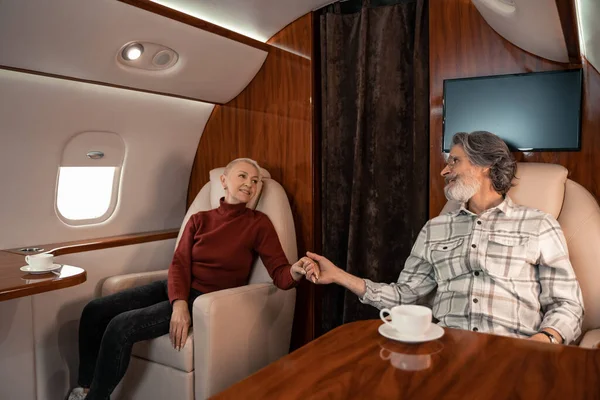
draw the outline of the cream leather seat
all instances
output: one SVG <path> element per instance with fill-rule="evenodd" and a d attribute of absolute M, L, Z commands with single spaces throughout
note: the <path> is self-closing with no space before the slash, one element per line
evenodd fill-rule
<path fill-rule="evenodd" d="M 275 287 L 260 258 L 254 264 L 248 285 L 202 295 L 193 304 L 193 328 L 182 351 L 178 352 L 172 348 L 168 335 L 134 345 L 131 362 L 125 377 L 114 393 L 113 399 L 141 400 L 186 399 L 204 399 L 219 392 L 288 353 L 290 342 L 296 294 L 295 289 L 284 291 Z M 263 178 L 262 191 L 256 195 L 257 201 L 248 205 L 268 215 L 276 230 L 289 262 L 297 261 L 296 235 L 289 202 L 282 186 L 271 179 L 268 171 L 262 170 Z M 197 212 L 218 207 L 220 198 L 225 195 L 219 180 L 224 168 L 218 168 L 210 172 L 210 182 L 204 186 L 188 210 L 180 230 L 179 237 L 190 216 Z M 131 274 L 112 277 L 104 282 L 101 294 L 106 295 L 131 287 L 146 284 L 156 280 L 167 279 L 167 270 L 148 273 Z"/>
<path fill-rule="evenodd" d="M 583 347 L 593 347 L 600 343 L 600 207 L 591 194 L 582 186 L 567 178 L 568 170 L 559 165 L 538 163 L 518 163 L 517 178 L 513 181 L 516 185 L 509 191 L 509 195 L 515 203 L 544 211 L 554 216 L 562 227 L 567 243 L 571 262 L 581 287 L 584 301 L 585 311 L 583 326 L 583 334 L 578 343 Z M 460 206 L 454 202 L 448 202 L 441 213 L 456 209 Z"/>

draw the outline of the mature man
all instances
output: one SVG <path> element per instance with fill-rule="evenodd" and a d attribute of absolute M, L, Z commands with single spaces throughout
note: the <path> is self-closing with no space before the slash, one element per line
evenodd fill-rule
<path fill-rule="evenodd" d="M 419 235 L 396 283 L 377 283 L 354 276 L 337 267 L 324 257 L 311 253 L 306 254 L 319 264 L 318 284 L 337 283 L 357 294 L 361 302 L 381 308 L 402 304 L 413 304 L 437 289 L 433 303 L 433 314 L 442 326 L 520 337 L 555 343 L 570 343 L 580 335 L 583 315 L 583 302 L 580 288 L 569 260 L 565 238 L 557 221 L 549 214 L 513 203 L 507 194 L 515 175 L 516 165 L 506 144 L 498 137 L 488 132 L 456 133 L 446 167 L 440 172 L 447 182 L 444 190 L 447 198 L 462 203 L 460 209 L 434 218 L 426 223 Z"/>

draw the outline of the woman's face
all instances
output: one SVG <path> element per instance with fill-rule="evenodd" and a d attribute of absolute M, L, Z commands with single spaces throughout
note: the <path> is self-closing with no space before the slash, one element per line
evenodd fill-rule
<path fill-rule="evenodd" d="M 259 180 L 259 172 L 252 164 L 241 161 L 233 165 L 227 175 L 221 175 L 221 181 L 225 190 L 225 202 L 232 204 L 247 203 L 253 198 L 256 193 Z"/>

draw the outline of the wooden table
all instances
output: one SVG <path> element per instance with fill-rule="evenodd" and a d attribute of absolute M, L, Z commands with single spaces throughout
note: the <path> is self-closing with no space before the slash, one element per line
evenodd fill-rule
<path fill-rule="evenodd" d="M 444 336 L 438 340 L 427 343 L 410 345 L 389 340 L 381 336 L 377 330 L 381 320 L 370 320 L 346 324 L 309 343 L 303 347 L 273 363 L 214 397 L 218 399 L 413 399 L 421 400 L 436 399 L 544 399 L 600 399 L 600 350 L 549 344 L 527 340 L 446 328 Z"/>
<path fill-rule="evenodd" d="M 0 301 L 12 299 L 36 294 L 60 289 L 80 284 L 86 281 L 87 275 L 84 269 L 77 267 L 65 265 L 55 273 L 51 272 L 44 274 L 30 274 L 20 271 L 20 267 L 25 266 L 24 256 L 2 251 L 0 251 Z"/>

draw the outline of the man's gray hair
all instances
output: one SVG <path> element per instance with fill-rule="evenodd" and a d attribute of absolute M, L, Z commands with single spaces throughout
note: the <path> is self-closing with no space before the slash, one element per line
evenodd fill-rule
<path fill-rule="evenodd" d="M 260 179 L 261 181 L 262 177 L 261 169 L 259 165 L 256 161 L 249 158 L 238 158 L 228 163 L 226 167 L 225 168 L 223 175 L 227 176 L 230 171 L 234 165 L 240 162 L 244 162 L 248 163 L 252 165 L 257 169 L 258 173 L 259 181 Z"/>
<path fill-rule="evenodd" d="M 505 195 L 513 185 L 512 182 L 516 172 L 516 163 L 506 143 L 499 137 L 487 131 L 476 131 L 471 133 L 461 132 L 454 134 L 452 141 L 452 145 L 461 145 L 469 160 L 473 164 L 482 167 L 489 167 L 489 174 L 494 190 L 500 194 Z"/>

